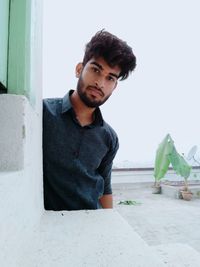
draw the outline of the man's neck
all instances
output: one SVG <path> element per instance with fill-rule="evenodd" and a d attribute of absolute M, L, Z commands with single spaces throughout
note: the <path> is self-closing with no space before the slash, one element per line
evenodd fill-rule
<path fill-rule="evenodd" d="M 72 105 L 76 115 L 77 120 L 78 120 L 81 125 L 81 126 L 85 126 L 91 124 L 94 120 L 94 114 L 95 108 L 90 108 L 85 105 L 80 98 L 77 92 L 78 91 L 74 91 L 70 98 Z"/>

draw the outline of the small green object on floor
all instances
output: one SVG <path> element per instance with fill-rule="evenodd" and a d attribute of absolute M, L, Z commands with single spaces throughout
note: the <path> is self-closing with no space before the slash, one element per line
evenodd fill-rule
<path fill-rule="evenodd" d="M 121 201 L 117 204 L 122 205 L 122 204 L 125 205 L 136 205 L 141 204 L 141 203 L 134 200 L 123 200 L 125 201 Z"/>

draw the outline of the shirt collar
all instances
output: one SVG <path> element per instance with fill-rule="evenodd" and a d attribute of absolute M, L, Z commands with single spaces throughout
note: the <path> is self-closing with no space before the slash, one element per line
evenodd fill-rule
<path fill-rule="evenodd" d="M 71 109 L 73 109 L 70 99 L 71 94 L 75 91 L 74 90 L 70 90 L 63 98 L 62 107 L 62 112 L 60 113 L 64 113 L 70 110 Z M 98 125 L 102 126 L 103 124 L 103 118 L 101 112 L 99 108 L 96 108 L 95 113 L 95 119 L 93 123 L 91 124 L 97 126 Z"/>
<path fill-rule="evenodd" d="M 93 125 L 96 125 L 103 126 L 103 118 L 101 112 L 99 108 L 96 108 L 95 113 L 95 119 L 93 123 Z"/>
<path fill-rule="evenodd" d="M 62 108 L 62 112 L 60 113 L 64 113 L 66 112 L 73 107 L 72 106 L 70 99 L 70 96 L 73 92 L 75 90 L 71 90 L 63 97 Z"/>

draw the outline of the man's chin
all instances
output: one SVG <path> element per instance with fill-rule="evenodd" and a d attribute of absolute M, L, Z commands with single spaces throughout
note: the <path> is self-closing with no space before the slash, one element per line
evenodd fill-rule
<path fill-rule="evenodd" d="M 84 102 L 85 105 L 90 108 L 95 108 L 99 107 L 102 103 L 97 102 L 93 102 L 89 101 L 91 102 Z"/>
<path fill-rule="evenodd" d="M 80 97 L 82 101 L 87 107 L 92 108 L 96 108 L 103 104 L 102 101 L 98 101 L 93 99 L 94 98 L 90 99 L 92 98 L 85 95 L 80 95 Z"/>

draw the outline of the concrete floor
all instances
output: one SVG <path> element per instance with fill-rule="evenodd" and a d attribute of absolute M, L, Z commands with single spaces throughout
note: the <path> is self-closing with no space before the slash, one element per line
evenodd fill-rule
<path fill-rule="evenodd" d="M 148 186 L 140 186 L 132 184 L 123 185 L 123 184 L 113 185 L 114 207 L 128 222 L 139 235 L 151 246 L 174 244 L 180 243 L 181 244 L 188 245 L 197 251 L 200 252 L 200 199 L 193 199 L 192 201 L 188 201 L 177 199 L 173 199 L 162 195 L 156 195 L 151 193 L 151 188 Z M 134 200 L 142 204 L 126 206 L 117 204 L 122 200 Z M 199 261 L 200 259 L 200 254 L 199 255 Z"/>

